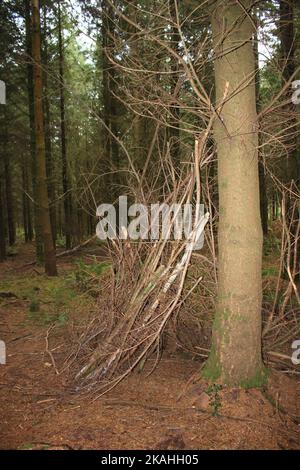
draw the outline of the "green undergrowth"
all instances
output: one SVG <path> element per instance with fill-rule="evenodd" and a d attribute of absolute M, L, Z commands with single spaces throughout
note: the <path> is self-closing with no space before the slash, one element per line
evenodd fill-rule
<path fill-rule="evenodd" d="M 22 274 L 15 273 L 8 276 L 0 282 L 0 305 L 3 303 L 8 310 L 10 302 L 18 300 L 23 301 L 26 309 L 26 315 L 25 322 L 43 325 L 50 324 L 55 322 L 59 325 L 63 325 L 78 315 L 80 317 L 88 314 L 95 305 L 95 298 L 97 295 L 97 287 L 101 281 L 101 277 L 108 266 L 106 263 L 100 263 L 95 261 L 88 265 L 81 260 L 74 262 L 74 268 L 56 277 L 48 277 L 43 274 L 22 273 Z"/>
<path fill-rule="evenodd" d="M 209 403 L 211 407 L 213 416 L 218 416 L 219 412 L 220 407 L 221 409 L 222 403 L 220 393 L 220 392 L 223 388 L 223 386 L 219 384 L 215 383 L 213 383 L 209 385 L 205 391 L 208 394 L 209 398 Z"/>
<path fill-rule="evenodd" d="M 98 262 L 95 256 L 91 263 L 87 264 L 81 259 L 75 261 L 74 265 L 74 269 L 69 273 L 68 280 L 73 287 L 83 292 L 88 292 L 89 295 L 95 297 L 98 295 L 99 287 L 99 280 L 104 273 L 109 269 L 110 265 L 108 262 Z"/>
<path fill-rule="evenodd" d="M 272 229 L 270 229 L 268 235 L 264 238 L 263 249 L 263 253 L 264 257 L 272 256 L 275 254 L 279 254 L 280 252 L 280 247 L 281 243 L 280 238 L 276 235 Z"/>

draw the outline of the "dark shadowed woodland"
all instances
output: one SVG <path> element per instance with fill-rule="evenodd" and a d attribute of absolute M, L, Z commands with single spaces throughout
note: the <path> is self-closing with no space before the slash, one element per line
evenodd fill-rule
<path fill-rule="evenodd" d="M 300 3 L 296 0 L 14 0 L 0 1 L 0 354 L 0 448 L 24 450 L 135 449 L 153 450 L 216 449 L 300 449 Z M 176 237 L 176 212 L 168 212 L 168 238 L 158 217 L 156 239 L 144 235 L 140 210 L 121 216 L 124 195 L 130 205 L 167 207 L 188 204 L 192 207 L 189 237 Z M 100 239 L 96 230 L 104 215 L 98 208 L 102 204 L 113 204 L 116 217 L 115 236 Z M 138 236 L 130 237 L 132 223 Z M 202 249 L 196 244 L 202 235 Z"/>

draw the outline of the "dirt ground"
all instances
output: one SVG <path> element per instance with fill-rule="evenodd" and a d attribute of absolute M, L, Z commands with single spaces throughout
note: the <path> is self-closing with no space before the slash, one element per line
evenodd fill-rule
<path fill-rule="evenodd" d="M 211 391 L 199 377 L 201 362 L 187 358 L 180 354 L 163 356 L 157 369 L 147 378 L 147 371 L 152 365 L 150 360 L 142 373 L 134 373 L 116 388 L 101 398 L 96 399 L 71 393 L 66 384 L 67 377 L 64 371 L 57 374 L 55 368 L 60 372 L 69 344 L 69 322 L 60 321 L 46 323 L 34 321 L 28 313 L 28 299 L 21 295 L 0 297 L 0 339 L 5 341 L 7 350 L 7 365 L 0 365 L 0 449 L 218 449 L 300 449 L 300 381 L 273 370 L 270 376 L 268 386 L 265 391 L 236 389 Z M 10 287 L 17 275 L 23 289 L 25 280 L 34 290 L 44 289 L 42 270 L 33 266 L 24 266 L 32 257 L 31 250 L 25 251 L 21 257 L 15 256 L 2 265 L 0 275 L 0 292 L 10 292 Z M 73 260 L 61 258 L 59 265 L 60 272 L 68 271 Z M 86 309 L 84 297 L 78 309 Z M 59 301 L 54 307 L 61 308 Z"/>

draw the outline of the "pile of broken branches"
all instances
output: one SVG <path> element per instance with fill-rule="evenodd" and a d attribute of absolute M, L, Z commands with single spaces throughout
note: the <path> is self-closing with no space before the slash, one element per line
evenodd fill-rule
<path fill-rule="evenodd" d="M 107 301 L 107 295 L 99 299 L 99 313 L 86 330 L 80 336 L 72 360 L 78 390 L 88 391 L 93 390 L 100 394 L 105 393 L 116 385 L 140 363 L 140 367 L 148 356 L 156 351 L 158 360 L 160 353 L 160 344 L 163 332 L 169 319 L 178 311 L 179 306 L 201 281 L 201 275 L 183 296 L 183 287 L 193 251 L 203 232 L 209 217 L 209 213 L 201 214 L 200 208 L 200 169 L 204 156 L 207 133 L 202 140 L 196 140 L 194 156 L 185 175 L 174 181 L 173 190 L 168 196 L 168 204 L 179 203 L 181 208 L 184 203 L 192 203 L 195 208 L 192 227 L 185 240 L 171 240 L 161 234 L 159 239 L 154 242 L 134 241 L 125 238 L 110 240 L 112 264 L 111 277 L 111 295 Z M 177 214 L 173 214 L 169 228 L 171 233 Z M 165 179 L 169 176 L 163 168 Z M 123 236 L 127 231 L 123 226 Z"/>

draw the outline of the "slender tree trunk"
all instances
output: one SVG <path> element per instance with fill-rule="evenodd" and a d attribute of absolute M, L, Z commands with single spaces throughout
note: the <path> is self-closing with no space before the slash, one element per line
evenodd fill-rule
<path fill-rule="evenodd" d="M 4 178 L 4 172 L 1 163 L 1 159 L 0 162 L 0 262 L 4 261 L 6 258 L 6 237 L 5 216 L 4 205 L 3 198 L 4 200 L 3 187 L 2 182 Z"/>
<path fill-rule="evenodd" d="M 219 379 L 222 383 L 232 386 L 259 386 L 264 380 L 264 371 L 261 353 L 261 300 L 262 296 L 261 279 L 262 238 L 259 201 L 258 156 L 258 141 L 255 84 L 255 64 L 252 40 L 254 32 L 252 22 L 246 9 L 250 7 L 251 1 L 243 1 L 244 9 L 237 3 L 218 0 L 212 15 L 212 25 L 215 59 L 216 107 L 221 104 L 227 91 L 227 101 L 219 111 L 220 117 L 215 124 L 214 134 L 217 145 L 218 159 L 219 210 L 218 261 L 218 291 L 217 308 L 213 328 L 212 349 L 203 374 L 213 380 Z M 240 86 L 252 76 L 252 83 L 247 86 Z M 238 88 L 240 93 L 234 93 Z"/>
<path fill-rule="evenodd" d="M 32 219 L 30 202 L 28 197 L 29 191 L 28 165 L 29 164 L 26 153 L 22 161 L 22 203 L 23 213 L 24 235 L 25 243 L 33 241 L 33 234 Z"/>
<path fill-rule="evenodd" d="M 142 173 L 143 171 L 148 152 L 151 145 L 151 139 L 153 132 L 153 120 L 144 116 L 132 112 L 131 120 L 132 118 L 132 154 L 136 169 Z M 141 57 L 146 54 L 146 46 L 145 42 L 137 41 L 130 45 L 129 55 L 132 62 L 133 63 Z M 139 23 L 138 14 L 138 0 L 133 0 L 126 5 L 125 14 L 137 24 Z M 134 24 L 130 24 L 126 21 L 121 22 L 121 26 L 128 36 L 129 37 L 134 37 L 138 35 L 138 30 Z M 113 30 L 113 24 L 108 24 L 105 33 L 109 33 L 108 42 L 109 45 L 109 39 Z M 115 99 L 112 95 L 111 100 Z M 110 47 L 114 47 L 112 43 Z"/>
<path fill-rule="evenodd" d="M 118 115 L 117 110 L 120 105 L 119 105 L 114 96 L 114 92 L 116 92 L 116 69 L 110 62 L 107 56 L 108 53 L 110 53 L 113 46 L 114 24 L 113 20 L 114 12 L 112 7 L 107 0 L 104 0 L 102 9 L 103 13 L 102 30 L 102 53 L 103 75 L 103 116 L 106 126 L 111 130 L 112 135 L 108 130 L 104 131 L 105 140 L 104 144 L 105 150 L 105 158 L 108 166 L 108 170 L 118 171 L 119 167 L 119 149 L 118 144 L 112 134 L 118 135 Z M 107 182 L 111 196 L 109 200 L 113 201 L 116 197 L 118 192 L 116 187 L 119 183 L 119 177 L 118 173 L 113 173 L 109 177 Z"/>
<path fill-rule="evenodd" d="M 63 39 L 61 16 L 61 8 L 59 3 L 58 10 L 58 28 L 59 50 L 59 65 L 60 87 L 60 115 L 61 137 L 61 146 L 62 168 L 62 180 L 64 196 L 64 214 L 65 218 L 64 228 L 66 240 L 66 249 L 70 249 L 72 241 L 71 239 L 72 235 L 71 203 L 71 196 L 69 188 L 68 175 L 67 149 L 66 138 L 65 111 L 64 81 L 64 62 Z"/>
<path fill-rule="evenodd" d="M 4 153 L 3 157 L 4 163 L 5 194 L 6 207 L 7 221 L 8 241 L 9 247 L 15 244 L 16 238 L 16 234 L 14 216 L 14 206 L 12 189 L 11 170 L 10 157 L 8 153 L 8 132 L 7 117 L 3 125 L 3 132 L 4 130 L 3 140 L 2 144 Z"/>
<path fill-rule="evenodd" d="M 48 193 L 50 208 L 50 216 L 52 232 L 52 237 L 55 245 L 56 237 L 56 208 L 54 203 L 55 199 L 54 165 L 52 151 L 52 145 L 51 140 L 52 136 L 50 103 L 49 98 L 48 75 L 49 62 L 48 55 L 47 21 L 47 11 L 45 3 L 43 9 L 43 24 L 42 47 L 43 75 L 44 97 L 43 104 L 44 102 L 45 130 L 45 141 L 46 161 L 47 181 Z"/>
<path fill-rule="evenodd" d="M 106 12 L 107 11 L 103 10 L 102 33 L 102 65 L 103 69 L 102 88 L 103 114 L 104 123 L 107 127 L 103 129 L 104 143 L 105 159 L 107 166 L 107 170 L 111 169 L 110 168 L 111 158 L 111 137 L 108 129 L 110 129 L 110 99 L 109 76 L 109 62 L 106 55 L 107 39 L 107 27 Z M 111 177 L 108 178 L 109 185 L 111 182 Z"/>
<path fill-rule="evenodd" d="M 175 104 L 177 100 L 180 87 L 178 84 L 180 79 L 179 74 L 178 62 L 173 56 L 171 59 L 171 96 L 174 100 L 174 104 L 170 108 L 170 115 L 168 133 L 170 148 L 171 155 L 175 164 L 179 165 L 180 149 L 180 108 L 177 106 Z M 179 53 L 179 44 L 181 40 L 179 32 L 177 26 L 171 25 L 171 47 Z M 171 17 L 173 23 L 177 23 L 176 11 L 175 6 L 175 0 L 169 0 L 170 17 Z"/>
<path fill-rule="evenodd" d="M 286 194 L 285 209 L 286 224 L 290 229 L 291 242 L 290 247 L 290 254 L 287 249 L 285 255 L 286 275 L 288 278 L 287 268 L 290 267 L 290 272 L 294 279 L 299 280 L 300 276 L 300 241 L 298 238 L 298 228 L 300 221 L 299 201 L 294 197 L 293 192 L 299 192 L 300 186 L 300 168 L 299 151 L 297 147 L 297 137 L 292 140 L 289 136 L 288 146 L 292 147 L 286 160 L 285 177 L 285 183 L 289 190 Z M 295 46 L 294 23 L 294 0 L 287 1 L 280 0 L 280 31 L 283 77 L 284 82 L 289 81 L 295 70 Z M 293 103 L 287 104 L 287 112 L 289 108 L 293 113 Z M 297 125 L 296 119 L 292 124 L 295 126 Z"/>
<path fill-rule="evenodd" d="M 57 228 L 57 232 L 60 238 L 61 237 L 63 236 L 63 231 L 62 208 L 62 204 L 60 203 L 59 202 L 58 206 L 57 223 L 58 221 Z"/>
<path fill-rule="evenodd" d="M 8 240 L 9 246 L 15 245 L 16 237 L 16 232 L 14 216 L 14 206 L 12 190 L 11 171 L 9 160 L 7 154 L 5 157 L 5 178 L 6 198 L 7 216 L 8 236 Z"/>
<path fill-rule="evenodd" d="M 258 163 L 259 179 L 260 201 L 260 214 L 263 233 L 266 237 L 268 234 L 268 202 L 266 186 L 266 178 L 264 164 L 261 156 L 258 150 Z M 254 50 L 255 58 L 256 80 L 256 102 L 257 114 L 260 110 L 260 81 L 259 64 L 258 43 L 258 39 L 257 28 L 254 35 Z M 258 29 L 258 21 L 256 26 Z"/>
<path fill-rule="evenodd" d="M 266 187 L 266 179 L 265 170 L 263 162 L 260 159 L 258 164 L 259 168 L 259 177 L 260 199 L 260 214 L 263 233 L 266 237 L 268 234 L 268 201 Z"/>
<path fill-rule="evenodd" d="M 34 110 L 35 132 L 36 154 L 36 163 L 37 172 L 36 176 L 37 198 L 37 202 L 38 216 L 42 230 L 46 274 L 53 276 L 57 275 L 56 260 L 55 251 L 53 243 L 50 219 L 48 195 L 47 188 L 46 165 L 45 146 L 44 123 L 42 95 L 43 91 L 41 59 L 40 15 L 39 6 L 39 0 L 32 0 L 32 28 L 33 32 L 32 47 L 32 54 L 34 61 Z"/>
<path fill-rule="evenodd" d="M 32 46 L 32 28 L 31 9 L 30 0 L 25 0 L 25 12 L 26 34 L 26 39 L 27 69 L 28 104 L 29 112 L 30 138 L 31 165 L 32 169 L 32 184 L 34 201 L 37 200 L 37 195 L 36 176 L 37 172 L 36 161 L 36 152 L 34 114 L 34 94 L 33 71 Z M 38 210 L 36 201 L 33 208 L 34 216 L 35 246 L 36 244 L 36 256 L 38 263 L 43 263 L 44 259 L 42 233 L 42 229 L 38 215 Z"/>
<path fill-rule="evenodd" d="M 278 196 L 276 192 L 274 190 L 272 200 L 272 220 L 274 221 L 278 219 Z"/>
<path fill-rule="evenodd" d="M 22 168 L 22 211 L 23 219 L 24 235 L 24 239 L 25 243 L 28 243 L 29 241 L 28 218 L 28 213 L 27 209 L 26 200 L 27 198 L 25 193 L 26 191 L 26 175 L 24 166 L 24 162 L 23 161 Z"/>
<path fill-rule="evenodd" d="M 0 262 L 3 262 L 6 258 L 6 225 L 5 202 L 4 192 L 5 180 L 5 168 L 4 170 L 5 152 L 6 152 L 5 145 L 2 144 L 0 147 Z M 7 130 L 6 121 L 7 121 L 5 109 L 3 103 L 0 107 L 0 141 L 5 143 L 7 136 Z"/>

